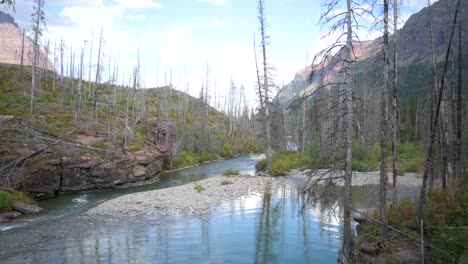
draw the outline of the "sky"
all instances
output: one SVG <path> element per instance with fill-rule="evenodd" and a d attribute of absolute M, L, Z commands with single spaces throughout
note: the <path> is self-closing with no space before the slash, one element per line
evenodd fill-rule
<path fill-rule="evenodd" d="M 109 80 L 109 59 L 113 69 L 115 64 L 119 65 L 119 83 L 128 83 L 133 67 L 137 65 L 137 58 L 139 53 L 142 70 L 142 87 L 153 87 L 171 83 L 179 90 L 187 90 L 191 95 L 198 96 L 202 85 L 207 80 L 207 68 L 209 69 L 208 84 L 213 106 L 215 90 L 220 102 L 229 89 L 231 80 L 239 87 L 244 85 L 250 105 L 256 104 L 255 87 L 256 76 L 253 45 L 254 33 L 258 45 L 259 39 L 257 12 L 257 1 L 251 0 L 45 0 L 46 26 L 42 41 L 50 40 L 52 50 L 55 43 L 63 39 L 67 49 L 65 61 L 69 59 L 71 46 L 75 50 L 77 62 L 83 45 L 85 45 L 85 70 L 91 65 L 95 69 L 99 34 L 102 28 L 104 41 L 103 50 L 105 64 L 103 76 L 103 81 Z M 323 8 L 320 0 L 265 0 L 265 13 L 268 25 L 267 32 L 270 36 L 268 50 L 270 63 L 275 67 L 274 78 L 277 85 L 288 84 L 294 77 L 296 72 L 306 66 L 315 53 L 327 46 L 331 39 L 321 39 L 328 27 L 321 27 L 319 20 Z M 20 26 L 30 32 L 33 0 L 16 0 L 16 12 L 10 9 L 2 10 L 12 15 Z M 402 0 L 401 26 L 409 16 L 428 4 L 426 0 Z M 369 28 L 363 28 L 357 33 L 362 40 L 373 39 L 381 33 L 375 29 L 369 33 Z M 92 63 L 88 62 L 92 42 Z M 376 5 L 376 10 L 382 9 Z"/>

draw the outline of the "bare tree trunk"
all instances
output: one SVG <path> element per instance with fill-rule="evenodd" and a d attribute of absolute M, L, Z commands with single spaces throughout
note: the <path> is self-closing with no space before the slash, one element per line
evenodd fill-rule
<path fill-rule="evenodd" d="M 394 37 L 393 35 L 394 41 L 393 74 L 393 93 L 392 108 L 393 112 L 392 119 L 392 156 L 393 190 L 393 202 L 396 203 L 398 197 L 397 192 L 398 184 L 397 177 L 398 173 L 397 168 L 397 149 L 398 127 L 398 36 L 398 0 L 393 0 L 393 7 Z"/>
<path fill-rule="evenodd" d="M 80 57 L 80 63 L 78 89 L 78 93 L 76 99 L 76 105 L 75 118 L 75 122 L 78 123 L 80 119 L 81 103 L 82 82 L 83 76 L 83 61 L 84 57 L 85 45 L 86 42 L 84 42 L 81 52 Z"/>
<path fill-rule="evenodd" d="M 453 122 L 457 124 L 456 127 L 455 150 L 455 174 L 453 183 L 455 188 L 452 189 L 458 189 L 459 191 L 463 191 L 463 186 L 462 182 L 463 176 L 463 168 L 462 145 L 462 84 L 462 24 L 459 20 L 459 27 L 458 64 L 458 79 L 456 111 L 456 121 Z"/>
<path fill-rule="evenodd" d="M 270 125 L 269 100 L 268 68 L 267 65 L 266 47 L 267 43 L 266 42 L 268 37 L 266 33 L 263 0 L 258 0 L 259 5 L 258 8 L 260 24 L 261 38 L 262 51 L 263 59 L 263 73 L 264 81 L 263 79 L 264 101 L 265 116 L 266 138 L 266 146 L 267 168 L 267 172 L 271 174 L 272 164 L 272 155 Z"/>
<path fill-rule="evenodd" d="M 25 29 L 23 29 L 22 41 L 21 54 L 21 58 L 20 77 L 21 83 L 23 87 L 24 94 L 22 95 L 26 96 L 27 92 L 26 86 L 24 84 L 24 52 L 25 34 Z"/>
<path fill-rule="evenodd" d="M 352 165 L 353 147 L 353 108 L 352 89 L 350 77 L 352 38 L 352 11 L 351 0 L 347 0 L 347 12 L 346 21 L 347 31 L 346 33 L 347 37 L 345 49 L 345 58 L 344 67 L 346 82 L 345 93 L 346 91 L 346 115 L 345 119 L 346 125 L 346 131 L 345 144 L 346 148 L 344 184 L 344 207 L 343 240 L 343 245 L 342 249 L 345 256 L 350 256 L 353 250 L 353 246 L 351 224 L 351 213 L 350 211 L 352 198 L 351 195 Z"/>
<path fill-rule="evenodd" d="M 90 98 L 91 96 L 91 87 L 92 79 L 91 81 L 92 71 L 92 58 L 93 40 L 93 32 L 92 32 L 90 44 L 89 64 L 88 81 L 88 96 L 86 97 Z M 86 101 L 88 100 L 90 99 L 86 99 Z"/>
<path fill-rule="evenodd" d="M 95 132 L 98 132 L 98 119 L 97 98 L 99 90 L 101 78 L 101 57 L 103 41 L 104 41 L 103 36 L 103 28 L 101 28 L 99 39 L 98 54 L 96 70 L 95 85 L 94 91 L 93 94 L 93 124 L 95 127 Z"/>

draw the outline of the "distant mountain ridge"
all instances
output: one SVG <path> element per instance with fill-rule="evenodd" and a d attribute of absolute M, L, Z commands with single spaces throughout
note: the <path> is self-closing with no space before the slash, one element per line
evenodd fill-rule
<path fill-rule="evenodd" d="M 12 64 L 21 65 L 21 54 L 23 38 L 23 33 L 12 16 L 1 11 L 0 12 L 0 63 L 7 64 Z M 32 54 L 33 40 L 29 36 L 25 35 L 24 42 L 24 51 L 23 62 L 25 66 L 32 66 Z M 54 70 L 53 65 L 47 57 L 40 43 L 40 52 L 38 58 L 38 67 Z"/>
<path fill-rule="evenodd" d="M 441 0 L 432 4 L 430 12 L 428 7 L 423 8 L 419 12 L 412 15 L 410 17 L 399 31 L 399 48 L 398 52 L 399 64 L 399 68 L 406 70 L 417 68 L 416 72 L 409 74 L 402 73 L 399 78 L 399 82 L 401 89 L 400 93 L 407 95 L 421 95 L 427 87 L 427 80 L 424 79 L 427 74 L 428 67 L 421 67 L 431 63 L 430 24 L 427 19 L 431 16 L 434 39 L 434 47 L 437 59 L 440 63 L 444 56 L 447 44 L 447 35 L 448 29 L 447 22 L 449 9 L 448 6 L 449 2 L 456 3 L 452 0 Z M 283 86 L 278 92 L 277 97 L 281 104 L 288 106 L 297 99 L 304 96 L 313 94 L 316 90 L 320 81 L 324 78 L 329 82 L 334 80 L 338 75 L 340 65 L 338 59 L 334 62 L 326 62 L 334 64 L 324 71 L 316 71 L 311 82 L 308 82 L 307 77 L 311 70 L 310 66 L 300 70 L 296 74 L 295 78 L 287 85 Z M 363 72 L 365 67 L 373 68 L 370 66 L 380 59 L 381 53 L 382 37 L 373 40 L 361 42 L 361 45 L 354 45 L 355 51 L 358 51 L 355 58 L 358 62 L 356 67 L 358 72 Z M 468 17 L 468 0 L 461 0 L 458 17 L 462 22 L 462 40 L 465 44 L 468 40 L 468 19 L 463 19 Z M 391 57 L 394 55 L 392 46 L 390 52 Z M 418 84 L 416 88 L 414 84 Z M 458 39 L 454 42 L 457 43 Z"/>

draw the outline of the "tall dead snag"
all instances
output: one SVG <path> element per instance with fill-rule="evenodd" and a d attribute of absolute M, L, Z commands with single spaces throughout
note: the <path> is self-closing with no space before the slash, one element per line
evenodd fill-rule
<path fill-rule="evenodd" d="M 459 27 L 458 64 L 458 80 L 457 91 L 456 114 L 456 121 L 453 121 L 456 123 L 455 152 L 455 176 L 453 182 L 454 187 L 458 189 L 459 191 L 463 191 L 463 186 L 462 182 L 463 174 L 462 144 L 461 140 L 462 138 L 462 24 L 459 20 Z"/>
<path fill-rule="evenodd" d="M 432 167 L 433 159 L 433 152 L 436 135 L 436 129 L 438 125 L 440 111 L 443 92 L 444 92 L 446 76 L 448 67 L 448 63 L 455 29 L 459 8 L 460 4 L 460 0 L 458 0 L 456 5 L 455 12 L 453 19 L 453 23 L 451 27 L 449 42 L 446 51 L 445 58 L 444 67 L 439 90 L 438 92 L 436 108 L 432 120 L 430 132 L 430 140 L 427 152 L 427 155 L 420 194 L 420 196 L 417 213 L 419 224 L 423 217 L 423 212 L 426 196 L 427 183 L 429 176 L 429 172 Z"/>
<path fill-rule="evenodd" d="M 398 36 L 398 0 L 393 0 L 393 24 L 394 22 L 393 47 L 394 52 L 393 55 L 393 79 L 392 102 L 392 167 L 393 189 L 393 202 L 396 203 L 397 201 L 397 187 L 398 183 L 397 178 L 398 171 L 397 170 L 397 151 L 398 129 Z"/>
<path fill-rule="evenodd" d="M 344 71 L 344 75 L 346 79 L 346 85 L 345 89 L 346 97 L 346 108 L 345 127 L 346 133 L 345 144 L 346 148 L 345 165 L 344 205 L 344 229 L 343 246 L 342 248 L 344 256 L 347 257 L 352 253 L 353 248 L 351 224 L 351 214 L 350 210 L 351 204 L 351 191 L 352 169 L 353 141 L 353 106 L 351 78 L 351 61 L 352 39 L 352 25 L 351 18 L 353 14 L 351 3 L 351 0 L 346 0 L 347 6 L 346 24 L 347 28 L 346 33 L 345 60 L 343 64 Z"/>
<path fill-rule="evenodd" d="M 35 12 L 32 14 L 33 24 L 32 28 L 34 36 L 33 45 L 32 71 L 32 81 L 31 85 L 30 104 L 30 116 L 32 116 L 33 112 L 34 96 L 34 92 L 36 84 L 36 66 L 39 50 L 39 39 L 42 34 L 42 29 L 45 23 L 44 0 L 35 0 L 33 8 Z"/>
<path fill-rule="evenodd" d="M 266 32 L 266 23 L 264 11 L 264 5 L 263 0 L 258 0 L 258 17 L 260 25 L 261 43 L 262 48 L 263 64 L 263 84 L 264 106 L 264 114 L 265 136 L 266 141 L 265 144 L 265 149 L 267 160 L 267 172 L 271 173 L 272 165 L 272 158 L 271 135 L 270 121 L 269 104 L 269 76 L 267 58 L 266 52 L 267 41 L 269 37 Z"/>
<path fill-rule="evenodd" d="M 23 87 L 24 94 L 22 95 L 26 96 L 27 92 L 26 86 L 24 86 L 24 53 L 25 35 L 25 29 L 23 29 L 22 40 L 21 52 L 20 63 L 20 77 L 21 85 L 25 87 Z"/>
<path fill-rule="evenodd" d="M 103 69 L 102 62 L 102 46 L 104 43 L 103 32 L 103 28 L 101 27 L 100 35 L 99 39 L 98 54 L 95 79 L 95 86 L 93 94 L 93 124 L 95 127 L 95 131 L 98 132 L 98 114 L 97 101 L 97 97 L 99 93 L 101 84 L 100 85 L 102 74 L 102 67 Z"/>
<path fill-rule="evenodd" d="M 380 175 L 380 216 L 382 224 L 382 240 L 384 243 L 387 239 L 387 227 L 388 223 L 387 214 L 387 184 L 388 180 L 387 169 L 387 160 L 388 152 L 387 154 L 388 138 L 388 67 L 388 61 L 389 32 L 388 27 L 389 19 L 389 0 L 383 0 L 384 14 L 384 34 L 383 38 L 384 42 L 383 47 L 383 82 L 382 89 L 381 112 L 382 117 L 381 124 L 381 152 Z"/>
<path fill-rule="evenodd" d="M 84 41 L 83 46 L 81 50 L 80 59 L 79 73 L 78 78 L 79 78 L 78 83 L 78 89 L 76 99 L 75 121 L 77 124 L 80 119 L 81 105 L 82 84 L 83 74 L 83 64 L 86 41 Z"/>

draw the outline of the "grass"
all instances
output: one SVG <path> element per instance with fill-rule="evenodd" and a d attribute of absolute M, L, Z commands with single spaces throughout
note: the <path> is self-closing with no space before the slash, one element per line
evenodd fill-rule
<path fill-rule="evenodd" d="M 233 184 L 233 182 L 229 180 L 223 180 L 223 182 L 222 180 L 220 184 L 223 185 L 229 185 Z"/>
<path fill-rule="evenodd" d="M 468 240 L 468 207 L 468 193 L 453 191 L 449 192 L 443 191 L 429 192 L 423 214 L 425 230 L 426 241 L 430 241 L 430 244 L 444 251 L 447 254 L 430 254 L 430 263 L 467 263 L 468 257 L 468 247 L 465 245 Z M 420 237 L 415 230 L 417 214 L 416 215 L 417 201 L 408 198 L 401 200 L 398 204 L 390 206 L 388 210 L 388 221 L 389 225 L 417 237 Z M 381 225 L 373 222 L 363 227 L 361 236 L 358 239 L 358 244 L 363 241 L 379 243 L 381 239 Z M 384 245 L 384 249 L 388 252 L 395 248 L 404 248 L 406 245 L 414 247 L 415 241 L 407 238 L 395 232 L 389 231 L 390 239 L 388 245 Z M 464 174 L 464 185 L 465 191 L 468 186 L 468 173 Z M 371 212 L 372 217 L 379 219 L 378 212 Z"/>
<path fill-rule="evenodd" d="M 200 193 L 206 189 L 200 184 L 196 183 L 194 186 L 194 189 L 199 193 Z"/>
<path fill-rule="evenodd" d="M 0 191 L 0 213 L 8 211 L 12 209 L 12 203 L 15 201 L 20 201 L 29 204 L 33 204 L 34 200 L 27 196 L 25 193 L 17 191 Z M 0 182 L 0 186 L 6 188 L 10 189 L 11 188 L 7 185 Z"/>
<path fill-rule="evenodd" d="M 302 152 L 282 151 L 275 153 L 272 157 L 272 171 L 269 173 L 273 176 L 277 176 L 285 174 L 293 169 L 304 169 L 309 165 L 310 159 L 307 153 Z M 267 159 L 258 161 L 255 167 L 257 172 L 262 171 L 267 171 Z"/>
<path fill-rule="evenodd" d="M 230 168 L 229 168 L 222 174 L 225 176 L 229 176 L 240 175 L 240 174 L 239 170 Z"/>

